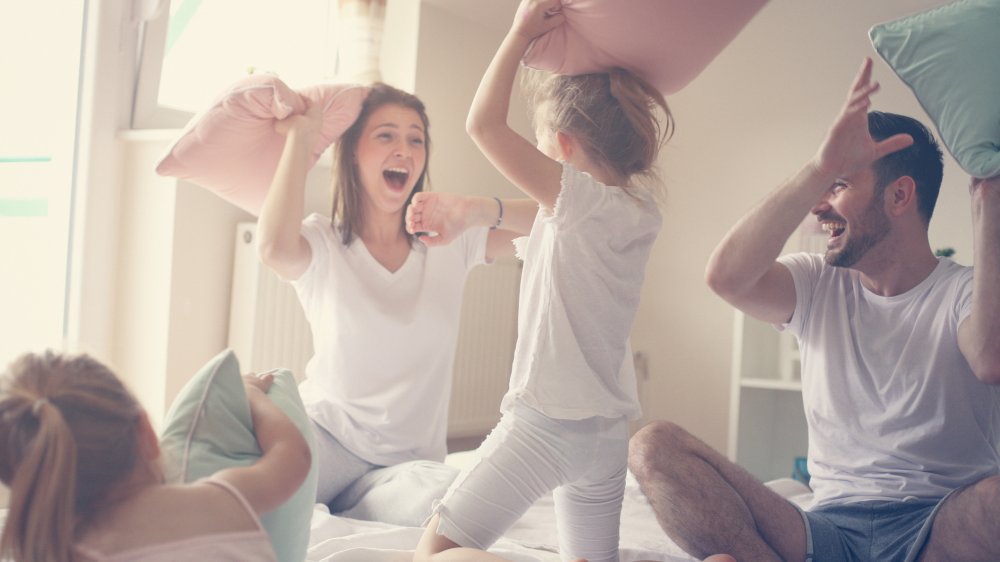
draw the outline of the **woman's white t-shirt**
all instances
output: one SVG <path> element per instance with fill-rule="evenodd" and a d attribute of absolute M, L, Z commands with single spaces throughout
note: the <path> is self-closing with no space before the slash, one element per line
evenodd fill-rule
<path fill-rule="evenodd" d="M 311 418 L 338 439 L 345 448 L 372 464 L 388 466 L 416 459 L 443 460 L 446 453 L 447 418 L 464 283 L 469 269 L 484 262 L 487 229 L 470 229 L 449 245 L 428 248 L 417 241 L 403 265 L 392 273 L 375 260 L 359 237 L 346 246 L 341 241 L 339 229 L 326 217 L 314 213 L 303 221 L 301 232 L 312 248 L 312 260 L 306 272 L 293 284 L 311 327 L 315 353 L 307 365 L 301 393 Z"/>

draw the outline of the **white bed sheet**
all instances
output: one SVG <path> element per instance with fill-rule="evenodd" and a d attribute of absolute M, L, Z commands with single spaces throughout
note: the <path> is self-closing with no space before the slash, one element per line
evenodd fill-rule
<path fill-rule="evenodd" d="M 408 562 L 423 529 L 362 521 L 330 515 L 325 506 L 317 505 L 313 515 L 308 562 Z M 623 509 L 621 535 L 621 562 L 636 562 L 640 560 L 650 560 L 660 562 L 688 562 L 696 560 L 683 552 L 659 527 L 652 511 L 633 476 L 629 473 Z M 490 551 L 514 562 L 559 562 L 553 500 L 550 493 L 533 505 Z"/>
<path fill-rule="evenodd" d="M 382 523 L 362 521 L 331 515 L 324 505 L 316 505 L 313 517 L 307 562 L 410 562 L 414 548 L 422 533 L 422 528 L 396 526 Z M 698 560 L 686 554 L 662 531 L 646 498 L 633 475 L 627 476 L 621 528 L 621 562 L 637 562 L 643 560 L 662 562 L 689 562 Z M 537 502 L 494 546 L 490 551 L 514 562 L 559 562 L 553 500 L 550 493 Z M 812 497 L 809 489 L 799 482 L 786 478 L 767 483 L 773 490 L 801 506 L 807 505 Z M 475 451 L 448 455 L 447 463 L 462 468 L 475 459 Z"/>
<path fill-rule="evenodd" d="M 413 550 L 423 532 L 421 528 L 396 526 L 384 523 L 363 521 L 331 515 L 324 505 L 317 504 L 313 512 L 307 562 L 411 562 Z M 690 562 L 696 560 L 683 552 L 658 526 L 651 508 L 633 476 L 628 474 L 623 510 L 621 534 L 621 562 L 636 562 L 642 560 L 662 562 Z M 534 505 L 490 551 L 515 562 L 559 562 L 552 496 L 548 495 Z M 807 487 L 789 478 L 767 483 L 776 491 L 802 507 L 812 498 Z M 0 531 L 8 511 L 0 508 Z"/>
<path fill-rule="evenodd" d="M 324 504 L 316 504 L 312 518 L 307 562 L 411 562 L 413 550 L 423 532 L 422 528 L 397 526 L 384 523 L 364 521 L 331 515 Z M 622 562 L 635 562 L 639 560 L 652 560 L 660 562 L 688 562 L 694 559 L 683 553 L 658 527 L 652 512 L 630 473 L 627 485 L 622 520 Z M 490 551 L 514 562 L 559 562 L 552 495 L 540 499 Z M 6 516 L 6 509 L 0 509 L 0 531 Z"/>

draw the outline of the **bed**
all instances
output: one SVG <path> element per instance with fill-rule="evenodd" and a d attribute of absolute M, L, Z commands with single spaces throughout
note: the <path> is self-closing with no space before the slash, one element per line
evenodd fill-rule
<path fill-rule="evenodd" d="M 410 562 L 413 548 L 422 533 L 421 528 L 396 526 L 333 516 L 320 504 L 314 510 L 307 561 L 313 562 L 369 561 L 374 562 Z M 622 528 L 622 562 L 649 560 L 668 562 L 687 562 L 693 560 L 677 547 L 658 527 L 652 511 L 638 487 L 634 477 L 628 476 Z M 551 493 L 534 505 L 519 521 L 490 551 L 514 562 L 558 562 L 555 523 Z"/>
<path fill-rule="evenodd" d="M 324 505 L 316 504 L 312 516 L 307 562 L 410 562 L 413 549 L 423 529 L 353 519 L 331 515 Z M 628 474 L 621 529 L 621 562 L 634 562 L 642 560 L 661 562 L 690 562 L 696 560 L 686 554 L 658 527 L 651 509 L 633 476 Z M 556 547 L 556 535 L 552 497 L 548 495 L 533 506 L 522 518 L 490 551 L 514 562 L 560 562 Z M 809 490 L 802 484 L 789 478 L 767 483 L 774 490 L 798 504 L 803 506 L 810 498 Z M 448 464 L 460 465 L 470 459 L 472 452 L 449 455 Z M 0 509 L 0 530 L 6 517 L 6 509 Z"/>
<path fill-rule="evenodd" d="M 382 523 L 363 521 L 331 515 L 324 505 L 316 505 L 313 512 L 307 562 L 410 562 L 413 549 L 422 532 L 421 528 L 396 526 Z M 696 559 L 686 554 L 659 528 L 651 508 L 633 475 L 629 473 L 627 477 L 621 529 L 621 562 L 634 562 L 644 560 L 660 562 L 690 562 Z M 490 551 L 514 562 L 559 562 L 553 503 L 551 494 L 540 499 Z M 772 489 L 800 505 L 805 505 L 810 498 L 809 489 L 804 485 L 789 478 L 767 483 Z M 447 463 L 460 467 L 470 461 L 474 452 L 449 454 Z"/>

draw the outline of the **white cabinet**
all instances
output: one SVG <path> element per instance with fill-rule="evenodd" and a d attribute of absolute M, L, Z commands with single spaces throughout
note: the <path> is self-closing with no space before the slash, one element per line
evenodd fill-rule
<path fill-rule="evenodd" d="M 801 397 L 801 388 L 799 362 L 795 338 L 736 310 L 734 324 L 730 421 L 728 457 L 763 481 L 792 476 L 795 458 L 807 456 L 807 432 Z"/>

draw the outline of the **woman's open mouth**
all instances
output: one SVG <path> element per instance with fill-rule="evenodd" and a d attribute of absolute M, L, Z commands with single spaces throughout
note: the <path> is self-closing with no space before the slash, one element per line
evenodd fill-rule
<path fill-rule="evenodd" d="M 395 190 L 403 190 L 405 187 L 410 173 L 406 170 L 401 168 L 389 168 L 383 171 L 383 176 L 388 185 Z"/>

